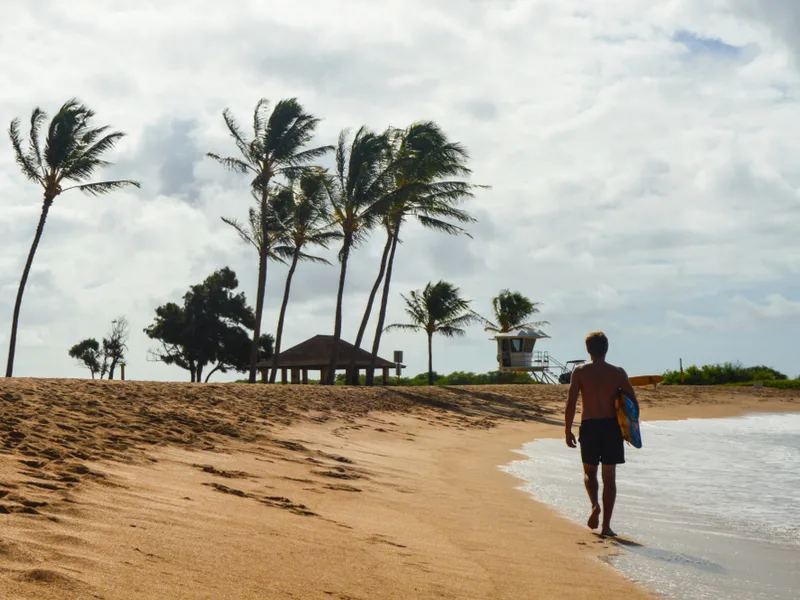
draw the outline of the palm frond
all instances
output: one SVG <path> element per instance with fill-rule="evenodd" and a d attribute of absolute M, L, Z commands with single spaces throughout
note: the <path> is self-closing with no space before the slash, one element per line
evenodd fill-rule
<path fill-rule="evenodd" d="M 313 233 L 306 235 L 306 244 L 320 246 L 327 249 L 332 241 L 342 240 L 343 234 L 339 231 L 322 231 Z"/>
<path fill-rule="evenodd" d="M 539 328 L 543 326 L 550 325 L 550 321 L 543 320 L 541 321 L 532 321 L 519 324 L 516 328 L 523 329 Z"/>
<path fill-rule="evenodd" d="M 248 163 L 237 158 L 220 156 L 210 152 L 205 155 L 215 160 L 231 171 L 244 174 L 250 171 L 255 171 Z"/>
<path fill-rule="evenodd" d="M 270 255 L 278 259 L 283 260 L 287 260 L 292 258 L 294 254 L 295 248 L 291 246 L 281 245 L 276 245 L 271 248 Z"/>
<path fill-rule="evenodd" d="M 319 264 L 331 265 L 330 261 L 321 257 L 310 255 L 302 252 L 298 255 L 301 260 L 314 263 Z"/>
<path fill-rule="evenodd" d="M 268 110 L 269 103 L 266 98 L 263 98 L 258 101 L 254 110 L 253 119 L 253 130 L 255 139 L 258 139 L 264 136 L 266 122 L 262 115 L 262 111 L 265 112 Z"/>
<path fill-rule="evenodd" d="M 90 195 L 98 196 L 112 192 L 128 186 L 139 188 L 142 187 L 138 181 L 130 180 L 114 180 L 112 181 L 97 182 L 77 185 L 62 189 L 62 193 L 72 189 L 76 189 Z"/>
<path fill-rule="evenodd" d="M 296 166 L 301 163 L 296 162 L 295 158 L 302 147 L 310 141 L 319 119 L 306 112 L 296 98 L 290 98 L 279 101 L 270 115 L 262 141 L 264 152 L 269 154 L 273 159 L 275 163 L 281 166 Z"/>
<path fill-rule="evenodd" d="M 112 149 L 116 144 L 125 134 L 121 132 L 114 132 L 104 136 L 83 151 L 77 151 L 74 156 L 69 157 L 67 164 L 63 165 L 62 179 L 77 181 L 84 181 L 90 178 L 97 169 L 109 165 L 110 163 L 100 158 L 104 153 Z M 95 134 L 107 128 L 103 127 L 92 131 L 91 134 Z M 91 135 L 89 139 L 94 139 L 96 135 Z M 86 138 L 82 141 L 81 145 L 86 142 Z"/>
<path fill-rule="evenodd" d="M 416 331 L 422 331 L 425 329 L 421 326 L 410 324 L 390 324 L 384 328 L 383 332 L 388 332 L 397 330 Z"/>
<path fill-rule="evenodd" d="M 334 150 L 334 146 L 330 145 L 326 145 L 296 153 L 291 157 L 291 166 L 297 168 L 298 165 L 306 165 L 311 162 L 326 155 L 328 153 Z"/>
<path fill-rule="evenodd" d="M 238 234 L 243 241 L 253 246 L 256 250 L 260 251 L 260 245 L 254 237 L 252 233 L 246 229 L 243 225 L 236 220 L 231 218 L 221 217 L 222 221 L 235 229 Z"/>
<path fill-rule="evenodd" d="M 472 239 L 472 236 L 464 229 L 442 220 L 436 219 L 421 214 L 416 217 L 417 219 L 424 227 L 447 233 L 453 235 L 463 234 Z"/>
<path fill-rule="evenodd" d="M 251 153 L 250 146 L 239 126 L 229 109 L 225 108 L 223 111 L 223 118 L 227 128 L 236 145 L 246 162 L 250 163 L 254 162 L 254 158 Z"/>
<path fill-rule="evenodd" d="M 435 332 L 446 337 L 462 337 L 466 335 L 466 331 L 464 329 L 454 326 L 448 325 L 443 326 L 439 326 Z"/>
<path fill-rule="evenodd" d="M 40 171 L 43 166 L 43 159 L 39 141 L 40 129 L 47 117 L 46 113 L 37 106 L 32 112 L 30 122 L 30 148 L 29 157 L 37 166 Z"/>
<path fill-rule="evenodd" d="M 23 151 L 20 130 L 20 123 L 18 119 L 13 119 L 10 124 L 8 132 L 9 136 L 14 152 L 16 161 L 26 178 L 34 182 L 42 184 L 43 182 L 42 176 L 37 168 L 37 164 L 31 159 L 30 154 Z"/>
<path fill-rule="evenodd" d="M 443 327 L 455 327 L 459 328 L 475 323 L 477 320 L 474 314 L 470 313 L 462 314 L 448 318 L 442 320 L 441 322 Z"/>
<path fill-rule="evenodd" d="M 75 153 L 78 149 L 86 130 L 88 120 L 94 116 L 94 112 L 74 99 L 65 103 L 51 121 L 48 130 L 44 151 L 44 160 L 52 171 L 59 171 L 68 166 Z"/>

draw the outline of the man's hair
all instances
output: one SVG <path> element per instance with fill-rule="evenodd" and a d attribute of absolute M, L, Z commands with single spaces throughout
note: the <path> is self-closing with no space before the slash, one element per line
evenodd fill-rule
<path fill-rule="evenodd" d="M 607 354 L 608 348 L 608 339 L 602 331 L 593 331 L 586 338 L 586 346 L 589 356 L 601 358 Z"/>

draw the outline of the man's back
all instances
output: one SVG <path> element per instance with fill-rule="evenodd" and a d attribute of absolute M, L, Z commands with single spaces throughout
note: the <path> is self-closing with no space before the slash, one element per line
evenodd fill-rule
<path fill-rule="evenodd" d="M 627 389 L 629 385 L 627 376 L 623 369 L 602 360 L 597 360 L 577 367 L 574 371 L 570 382 L 579 389 L 582 403 L 581 421 L 593 419 L 616 418 L 615 402 L 619 388 Z"/>
<path fill-rule="evenodd" d="M 636 395 L 624 370 L 605 361 L 609 341 L 603 332 L 597 331 L 589 334 L 586 339 L 586 348 L 593 362 L 575 368 L 572 374 L 565 413 L 565 436 L 568 447 L 575 448 L 578 442 L 572 430 L 579 394 L 583 404 L 579 437 L 584 473 L 584 482 L 593 508 L 586 525 L 595 530 L 599 525 L 599 517 L 603 516 L 601 535 L 616 536 L 610 526 L 616 495 L 616 466 L 625 462 L 622 432 L 616 418 L 615 402 L 619 389 L 623 390 L 638 407 Z M 599 506 L 597 472 L 602 463 L 603 487 L 603 508 Z"/>

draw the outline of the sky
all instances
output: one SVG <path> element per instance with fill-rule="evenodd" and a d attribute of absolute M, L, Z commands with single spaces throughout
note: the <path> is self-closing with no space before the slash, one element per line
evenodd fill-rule
<path fill-rule="evenodd" d="M 88 377 L 66 351 L 85 337 L 103 337 L 115 317 L 125 315 L 131 325 L 127 378 L 145 380 L 188 380 L 188 373 L 147 359 L 155 343 L 144 334 L 158 305 L 175 300 L 218 268 L 231 266 L 251 304 L 256 297 L 256 255 L 219 217 L 245 218 L 250 202 L 246 177 L 225 172 L 204 153 L 235 154 L 221 117 L 226 106 L 247 127 L 258 99 L 296 98 L 321 120 L 315 142 L 333 144 L 340 130 L 366 125 L 375 130 L 431 119 L 469 150 L 473 182 L 488 185 L 463 206 L 476 217 L 468 239 L 408 226 L 398 251 L 386 323 L 405 322 L 401 294 L 441 279 L 455 283 L 477 312 L 489 316 L 491 298 L 506 287 L 539 302 L 549 338 L 536 344 L 559 361 L 585 358 L 584 335 L 599 328 L 610 336 L 609 359 L 633 375 L 659 373 L 685 365 L 731 361 L 770 365 L 792 376 L 800 375 L 796 344 L 800 333 L 800 162 L 800 5 L 792 0 L 345 0 L 239 1 L 235 2 L 2 0 L 0 39 L 0 121 L 5 129 L 14 116 L 26 120 L 37 105 L 52 115 L 64 101 L 75 96 L 97 111 L 96 121 L 127 133 L 100 177 L 140 179 L 142 186 L 95 199 L 72 191 L 56 198 L 23 299 L 15 376 Z M 5 364 L 14 298 L 41 207 L 41 192 L 18 172 L 8 140 L 0 143 L 0 356 Z M 283 348 L 333 330 L 338 268 L 303 263 L 294 279 Z M 496 368 L 496 349 L 487 332 L 475 324 L 462 339 L 434 339 L 434 370 L 487 372 Z M 343 338 L 353 341 L 377 267 L 384 239 L 379 231 L 354 253 L 346 281 Z M 411 375 L 426 370 L 426 336 L 394 331 L 383 336 L 381 356 L 402 350 Z M 264 329 L 274 329 L 287 268 L 270 265 Z M 220 381 L 242 377 L 232 373 L 213 377 Z"/>

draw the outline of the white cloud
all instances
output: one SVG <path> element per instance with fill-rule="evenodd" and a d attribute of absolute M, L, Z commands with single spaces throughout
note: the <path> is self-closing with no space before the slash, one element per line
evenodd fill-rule
<path fill-rule="evenodd" d="M 731 303 L 733 320 L 743 325 L 749 324 L 757 326 L 761 322 L 774 322 L 785 323 L 796 321 L 800 318 L 800 302 L 789 300 L 779 294 L 769 294 L 764 305 L 740 296 L 734 297 Z"/>
<path fill-rule="evenodd" d="M 150 341 L 141 333 L 159 303 L 179 299 L 186 288 L 221 266 L 231 265 L 251 299 L 255 288 L 254 256 L 218 218 L 245 215 L 249 200 L 245 181 L 203 158 L 205 151 L 233 152 L 220 115 L 226 105 L 246 124 L 257 99 L 296 96 L 320 118 L 319 143 L 331 143 L 340 128 L 365 123 L 377 129 L 431 117 L 470 149 L 475 181 L 492 185 L 468 206 L 481 220 L 471 228 L 475 239 L 453 239 L 409 226 L 398 256 L 388 322 L 403 319 L 399 294 L 439 278 L 451 279 L 485 312 L 494 293 L 509 286 L 544 302 L 542 317 L 551 321 L 550 352 L 564 358 L 583 353 L 582 339 L 588 328 L 603 327 L 624 341 L 617 356 L 632 371 L 665 368 L 647 355 L 656 338 L 668 353 L 692 333 L 702 332 L 711 345 L 704 356 L 711 360 L 743 318 L 793 324 L 800 290 L 788 284 L 800 274 L 800 247 L 795 243 L 800 215 L 800 181 L 795 132 L 800 124 L 798 8 L 791 2 L 744 0 L 645 3 L 623 0 L 598 4 L 590 0 L 387 2 L 302 0 L 231 6 L 206 0 L 135 5 L 122 1 L 66 4 L 40 0 L 4 6 L 4 16 L 13 25 L 0 40 L 1 120 L 27 116 L 35 104 L 52 111 L 74 94 L 96 109 L 100 121 L 127 132 L 108 175 L 141 178 L 144 188 L 98 199 L 69 194 L 56 200 L 24 300 L 18 374 L 80 375 L 65 352 L 78 338 L 102 335 L 116 314 L 127 314 L 133 333 L 129 373 L 136 378 L 182 378 L 184 374 L 143 360 Z M 40 208 L 40 193 L 18 173 L 7 143 L 0 148 L 0 340 L 7 340 L 16 285 Z M 337 269 L 303 265 L 297 275 L 284 346 L 332 329 Z M 348 278 L 345 337 L 354 336 L 383 242 L 378 232 L 354 257 Z M 436 370 L 491 369 L 495 350 L 477 327 L 466 340 L 437 340 Z M 387 334 L 383 354 L 402 347 L 413 372 L 425 368 L 424 341 L 419 335 Z M 270 270 L 267 329 L 275 322 L 285 269 Z M 759 361 L 789 368 L 771 339 L 763 339 Z"/>

